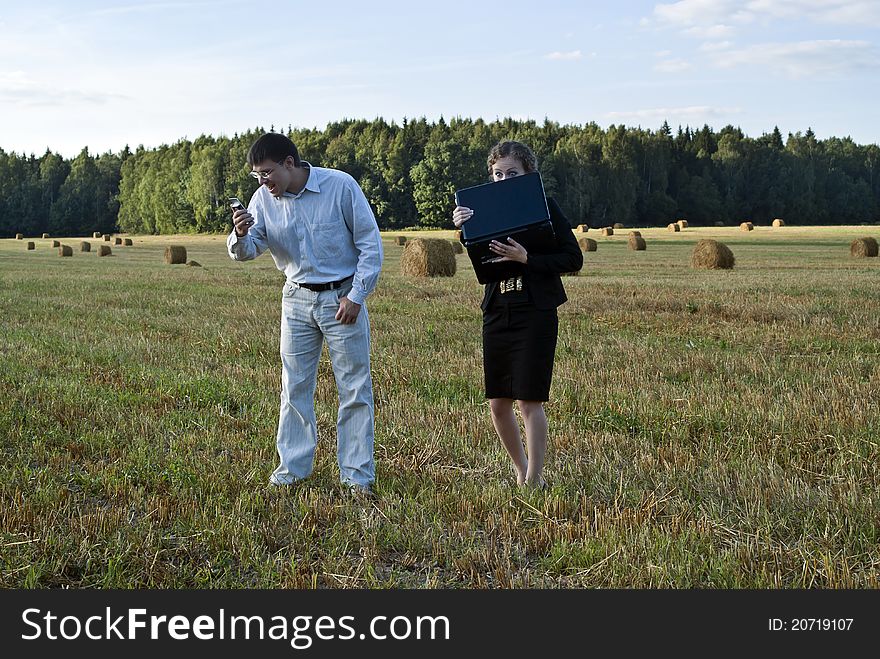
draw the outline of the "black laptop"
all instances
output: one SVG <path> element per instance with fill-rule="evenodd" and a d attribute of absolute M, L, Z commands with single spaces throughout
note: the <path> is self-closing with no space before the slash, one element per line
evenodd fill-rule
<path fill-rule="evenodd" d="M 491 263 L 498 256 L 489 250 L 490 241 L 506 242 L 508 237 L 523 245 L 528 252 L 543 253 L 555 251 L 556 240 L 549 213 L 542 181 L 539 172 L 532 172 L 496 182 L 492 182 L 455 191 L 456 205 L 472 208 L 474 215 L 461 226 L 461 240 L 466 249 L 480 283 L 503 280 L 521 273 L 522 265 L 514 262 Z"/>

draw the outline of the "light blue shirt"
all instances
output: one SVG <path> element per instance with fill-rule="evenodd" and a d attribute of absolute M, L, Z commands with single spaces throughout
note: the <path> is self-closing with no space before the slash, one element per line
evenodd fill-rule
<path fill-rule="evenodd" d="M 249 202 L 248 211 L 256 220 L 245 236 L 238 237 L 233 229 L 227 240 L 228 253 L 232 259 L 239 261 L 254 259 L 268 249 L 276 264 L 291 284 L 334 282 L 354 275 L 352 289 L 347 298 L 361 306 L 377 284 L 383 258 L 383 248 L 377 223 L 365 195 L 353 177 L 339 170 L 315 167 L 302 160 L 303 166 L 309 166 L 309 177 L 303 190 L 297 195 L 286 192 L 279 198 L 273 197 L 265 186 L 260 186 Z"/>

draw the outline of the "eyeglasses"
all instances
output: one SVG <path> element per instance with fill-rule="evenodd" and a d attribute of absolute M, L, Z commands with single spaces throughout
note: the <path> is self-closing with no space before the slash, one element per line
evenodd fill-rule
<path fill-rule="evenodd" d="M 249 174 L 251 177 L 257 180 L 263 179 L 267 179 L 271 175 L 275 168 L 274 169 L 259 171 L 251 171 Z M 281 165 L 284 161 L 284 160 L 276 162 Z"/>

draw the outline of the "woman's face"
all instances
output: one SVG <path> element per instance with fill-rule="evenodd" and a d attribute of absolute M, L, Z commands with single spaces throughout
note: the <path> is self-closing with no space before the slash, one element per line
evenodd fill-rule
<path fill-rule="evenodd" d="M 499 181 L 526 173 L 520 161 L 516 157 L 510 156 L 498 158 L 492 167 L 491 175 L 492 181 Z"/>

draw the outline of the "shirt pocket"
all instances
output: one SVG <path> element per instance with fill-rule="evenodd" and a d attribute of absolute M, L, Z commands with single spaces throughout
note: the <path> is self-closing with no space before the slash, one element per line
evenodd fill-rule
<path fill-rule="evenodd" d="M 345 224 L 340 220 L 325 219 L 310 221 L 308 226 L 314 251 L 319 258 L 330 259 L 341 259 L 347 254 L 346 245 L 347 238 Z"/>

